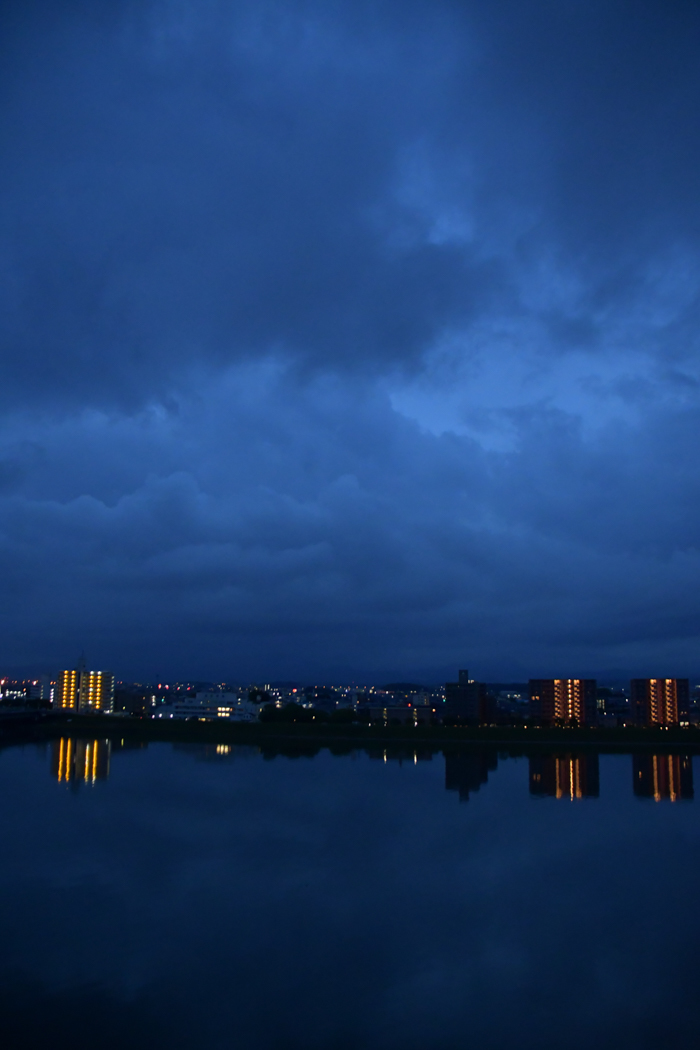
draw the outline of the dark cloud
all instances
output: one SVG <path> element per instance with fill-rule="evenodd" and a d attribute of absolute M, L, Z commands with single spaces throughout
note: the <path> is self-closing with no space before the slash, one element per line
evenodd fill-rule
<path fill-rule="evenodd" d="M 204 357 L 218 362 L 275 348 L 331 367 L 389 359 L 412 359 L 447 324 L 466 320 L 499 279 L 493 263 L 460 246 L 430 242 L 421 216 L 387 216 L 401 143 L 421 133 L 433 50 L 419 47 L 417 70 L 384 40 L 343 38 L 327 16 L 300 11 L 292 18 L 273 8 L 257 19 L 242 6 L 192 8 L 166 5 L 147 18 L 127 19 L 111 32 L 85 18 L 58 25 L 42 49 L 24 41 L 25 57 L 8 76 L 7 134 L 14 147 L 6 171 L 5 237 L 9 320 L 6 383 L 36 382 L 37 363 L 52 388 L 70 368 L 77 396 L 141 398 L 150 389 L 160 393 L 182 363 Z"/>
<path fill-rule="evenodd" d="M 700 263 L 696 196 L 699 14 L 689 3 L 342 3 L 2 4 L 1 8 L 0 373 L 6 411 L 0 430 L 0 558 L 4 580 L 3 651 L 10 666 L 53 668 L 84 648 L 120 673 L 335 676 L 418 673 L 440 677 L 467 657 L 481 675 L 614 667 L 692 671 L 697 633 L 698 394 L 697 325 Z"/>

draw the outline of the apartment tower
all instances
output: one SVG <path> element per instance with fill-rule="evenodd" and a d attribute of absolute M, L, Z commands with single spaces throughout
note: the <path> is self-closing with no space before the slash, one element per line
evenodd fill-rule
<path fill-rule="evenodd" d="M 66 710 L 74 710 L 79 713 L 86 713 L 100 711 L 112 714 L 114 701 L 114 675 L 108 671 L 88 671 L 83 660 L 81 661 L 75 670 L 64 670 L 60 672 L 54 703 L 55 707 Z"/>
<path fill-rule="evenodd" d="M 597 719 L 597 684 L 595 680 L 585 679 L 534 679 L 529 682 L 530 692 L 530 715 L 533 720 L 545 724 L 563 724 L 594 725 Z"/>
<path fill-rule="evenodd" d="M 632 679 L 630 685 L 630 705 L 632 718 L 637 725 L 645 726 L 677 724 L 688 720 L 689 704 L 689 679 Z"/>

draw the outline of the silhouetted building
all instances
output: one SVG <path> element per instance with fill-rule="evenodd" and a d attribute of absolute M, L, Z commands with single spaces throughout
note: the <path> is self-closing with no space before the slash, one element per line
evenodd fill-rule
<path fill-rule="evenodd" d="M 598 706 L 599 722 L 604 725 L 611 726 L 622 726 L 632 721 L 629 700 L 625 693 L 622 689 L 616 689 L 612 687 L 602 687 L 598 686 Z"/>
<path fill-rule="evenodd" d="M 666 754 L 633 754 L 633 793 L 640 798 L 649 798 L 658 801 L 667 800 L 671 801 L 690 800 L 694 799 L 692 757 L 688 755 Z"/>
<path fill-rule="evenodd" d="M 74 710 L 80 713 L 88 713 L 94 711 L 112 713 L 114 704 L 114 675 L 108 671 L 88 671 L 82 658 L 75 670 L 64 670 L 60 672 L 57 686 L 54 696 L 54 706 L 66 710 Z"/>
<path fill-rule="evenodd" d="M 597 721 L 597 684 L 595 680 L 587 679 L 531 679 L 529 684 L 530 694 L 530 717 L 535 721 L 544 724 L 564 724 L 595 725 Z"/>
<path fill-rule="evenodd" d="M 599 757 L 597 753 L 584 753 L 579 755 L 567 754 L 558 756 L 550 755 L 529 757 L 529 787 L 531 795 L 551 797 L 570 800 L 599 797 Z"/>
<path fill-rule="evenodd" d="M 631 717 L 636 724 L 648 726 L 655 725 L 670 725 L 689 720 L 689 679 L 632 679 L 630 685 L 630 699 Z"/>
<path fill-rule="evenodd" d="M 83 782 L 92 783 L 98 780 L 105 780 L 109 777 L 111 746 L 111 741 L 107 739 L 91 740 L 63 737 L 52 743 L 52 756 L 51 769 L 58 782 L 75 783 Z"/>
<path fill-rule="evenodd" d="M 445 790 L 453 790 L 458 792 L 460 801 L 467 801 L 471 793 L 478 791 L 481 785 L 487 782 L 489 772 L 493 772 L 497 768 L 498 760 L 497 751 L 480 751 L 467 753 L 445 754 Z"/>
<path fill-rule="evenodd" d="M 440 711 L 443 721 L 455 721 L 476 724 L 489 723 L 495 721 L 496 699 L 488 695 L 486 687 L 481 683 L 469 679 L 468 670 L 459 670 L 458 675 L 458 681 L 445 684 L 445 701 Z"/>

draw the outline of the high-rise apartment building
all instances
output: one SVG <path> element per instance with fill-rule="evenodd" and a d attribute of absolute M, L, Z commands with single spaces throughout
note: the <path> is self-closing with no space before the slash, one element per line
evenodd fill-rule
<path fill-rule="evenodd" d="M 472 722 L 479 722 L 479 697 L 480 691 L 478 683 L 469 679 L 469 670 L 459 670 L 457 682 L 450 682 L 445 685 L 445 700 L 444 709 L 442 713 L 443 717 L 460 719 Z"/>
<path fill-rule="evenodd" d="M 54 706 L 66 710 L 74 710 L 80 713 L 88 713 L 92 711 L 100 711 L 112 714 L 114 701 L 114 675 L 108 671 L 87 671 L 83 660 L 75 670 L 64 670 L 60 672 L 54 699 Z"/>
<path fill-rule="evenodd" d="M 56 691 L 54 697 L 54 706 L 63 709 L 77 709 L 78 703 L 79 681 L 80 671 L 75 670 L 64 670 L 59 673 Z"/>
<path fill-rule="evenodd" d="M 446 683 L 445 688 L 445 702 L 440 711 L 440 717 L 445 721 L 462 721 L 477 724 L 492 723 L 495 718 L 495 702 L 488 694 L 486 688 L 483 684 L 470 679 L 468 670 L 462 668 L 458 673 L 458 681 Z"/>
<path fill-rule="evenodd" d="M 531 679 L 529 684 L 530 690 L 530 715 L 533 720 L 545 724 L 565 724 L 594 725 L 597 720 L 597 684 L 595 680 L 585 679 Z"/>
<path fill-rule="evenodd" d="M 688 720 L 689 706 L 689 679 L 632 679 L 630 685 L 630 699 L 631 717 L 637 725 L 671 725 Z"/>

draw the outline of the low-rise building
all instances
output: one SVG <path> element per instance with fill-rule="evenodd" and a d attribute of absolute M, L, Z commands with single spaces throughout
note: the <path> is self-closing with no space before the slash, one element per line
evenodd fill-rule
<path fill-rule="evenodd" d="M 159 712 L 158 717 L 172 717 L 178 719 L 194 719 L 213 720 L 224 719 L 229 721 L 250 722 L 257 720 L 259 709 L 257 705 L 235 693 L 213 692 L 199 692 L 194 696 L 188 696 L 177 699 L 173 704 L 163 708 Z"/>
<path fill-rule="evenodd" d="M 370 705 L 367 709 L 371 722 L 381 722 L 385 724 L 399 723 L 407 725 L 430 724 L 438 719 L 438 714 L 436 708 L 422 704 L 420 705 L 394 706 L 388 705 Z"/>

